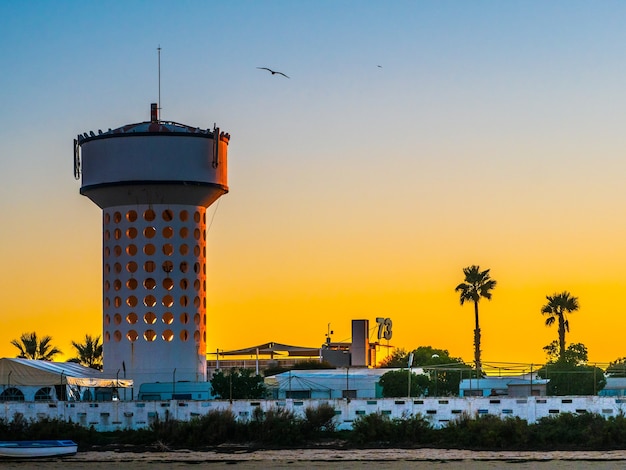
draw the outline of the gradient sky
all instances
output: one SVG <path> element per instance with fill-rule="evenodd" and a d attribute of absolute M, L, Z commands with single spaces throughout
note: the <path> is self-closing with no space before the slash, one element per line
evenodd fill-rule
<path fill-rule="evenodd" d="M 608 362 L 625 355 L 626 307 L 621 301 L 626 291 L 626 131 L 626 3 L 619 1 L 297 1 L 0 1 L 0 281 L 0 356 L 15 356 L 11 340 L 29 331 L 52 336 L 54 344 L 72 357 L 70 341 L 101 333 L 101 211 L 80 193 L 72 172 L 72 141 L 78 133 L 148 120 L 150 103 L 158 99 L 157 47 L 161 45 L 161 118 L 206 128 L 216 124 L 229 134 L 229 193 L 208 210 L 213 220 L 208 233 L 207 348 L 235 349 L 269 341 L 319 347 L 330 323 L 335 341 L 350 340 L 352 319 L 392 318 L 393 345 L 410 349 L 423 345 L 446 349 L 469 362 L 473 359 L 473 308 L 460 305 L 454 287 L 463 280 L 462 268 L 476 263 L 498 282 L 491 301 L 480 302 L 484 362 L 544 362 L 543 346 L 557 338 L 557 327 L 546 328 L 540 311 L 547 295 L 567 290 L 579 298 L 580 310 L 570 316 L 569 341 L 587 345 L 591 361 Z M 278 69 L 292 78 L 273 76 L 255 67 Z"/>

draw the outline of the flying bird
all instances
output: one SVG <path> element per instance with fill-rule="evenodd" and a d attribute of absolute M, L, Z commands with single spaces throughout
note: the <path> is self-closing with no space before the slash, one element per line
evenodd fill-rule
<path fill-rule="evenodd" d="M 267 71 L 271 72 L 272 75 L 276 75 L 275 74 L 281 75 L 287 78 L 291 78 L 290 77 L 283 73 L 278 71 L 271 70 L 270 68 L 264 67 L 257 67 L 257 69 L 267 70 Z"/>

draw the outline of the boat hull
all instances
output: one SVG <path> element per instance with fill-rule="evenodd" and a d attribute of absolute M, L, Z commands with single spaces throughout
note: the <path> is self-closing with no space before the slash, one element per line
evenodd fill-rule
<path fill-rule="evenodd" d="M 77 454 L 77 444 L 70 440 L 37 440 L 35 441 L 0 441 L 0 457 L 11 458 L 37 458 L 46 457 L 67 456 Z"/>

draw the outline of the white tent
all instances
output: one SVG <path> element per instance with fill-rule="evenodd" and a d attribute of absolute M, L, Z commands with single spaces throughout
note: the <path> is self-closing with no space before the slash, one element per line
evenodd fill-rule
<path fill-rule="evenodd" d="M 120 379 L 115 376 L 106 375 L 99 371 L 73 362 L 54 362 L 14 358 L 0 358 L 0 385 L 9 386 L 42 386 L 71 385 L 83 387 L 120 387 L 125 388 L 133 386 L 133 379 Z"/>

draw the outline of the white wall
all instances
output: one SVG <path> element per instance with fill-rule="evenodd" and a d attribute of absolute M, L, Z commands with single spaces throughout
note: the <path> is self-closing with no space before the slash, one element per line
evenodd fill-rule
<path fill-rule="evenodd" d="M 386 399 L 318 400 L 234 400 L 231 405 L 228 400 L 191 401 L 121 402 L 52 402 L 46 403 L 24 402 L 7 402 L 0 404 L 0 418 L 11 422 L 16 413 L 22 413 L 27 420 L 44 418 L 69 420 L 87 427 L 92 426 L 99 431 L 109 431 L 128 428 L 133 429 L 146 428 L 155 418 L 164 419 L 168 416 L 175 419 L 186 420 L 205 414 L 212 410 L 231 410 L 239 420 L 249 420 L 255 408 L 260 407 L 264 410 L 281 407 L 303 416 L 306 408 L 328 403 L 336 409 L 336 422 L 338 429 L 351 429 L 353 420 L 364 415 L 379 412 L 394 418 L 420 414 L 425 417 L 436 427 L 441 427 L 465 413 L 474 416 L 481 414 L 490 414 L 502 417 L 518 417 L 534 424 L 538 419 L 563 413 L 596 413 L 606 417 L 614 416 L 626 411 L 626 399 L 611 397 L 585 396 L 560 397 L 496 398 L 483 397 L 461 398 Z"/>

